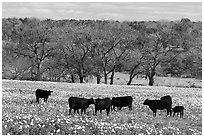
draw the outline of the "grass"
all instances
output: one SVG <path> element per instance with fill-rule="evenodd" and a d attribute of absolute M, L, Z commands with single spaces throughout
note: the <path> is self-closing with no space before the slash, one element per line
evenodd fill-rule
<path fill-rule="evenodd" d="M 66 83 L 44 82 L 20 81 L 2 80 L 2 134 L 5 135 L 63 135 L 73 135 L 77 134 L 84 135 L 138 135 L 142 134 L 147 135 L 191 135 L 202 135 L 202 93 L 200 88 L 186 88 L 166 87 L 152 86 L 154 87 L 144 86 L 132 86 L 108 85 L 100 84 L 102 85 L 90 84 L 72 84 Z M 72 96 L 91 98 L 121 96 L 130 94 L 133 98 L 133 110 L 129 112 L 128 108 L 123 108 L 122 111 L 112 111 L 108 117 L 104 111 L 102 114 L 98 113 L 97 116 L 93 115 L 94 105 L 91 105 L 87 110 L 87 115 L 68 115 L 68 98 Z M 173 107 L 176 105 L 182 105 L 187 109 L 184 113 L 184 118 L 174 117 L 166 117 L 166 111 L 158 111 L 156 117 L 153 117 L 152 112 L 148 107 L 142 104 L 146 98 L 153 99 L 157 99 L 165 95 L 171 95 L 173 100 Z M 41 99 L 39 104 L 35 103 L 35 97 L 34 92 L 37 88 L 48 89 L 54 91 L 46 104 Z"/>

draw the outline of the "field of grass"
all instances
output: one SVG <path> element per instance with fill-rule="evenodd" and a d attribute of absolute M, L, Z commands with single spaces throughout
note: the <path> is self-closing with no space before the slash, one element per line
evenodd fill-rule
<path fill-rule="evenodd" d="M 154 87 L 144 86 L 106 85 L 102 84 L 101 85 L 91 84 L 78 84 L 47 82 L 16 81 L 8 80 L 2 80 L 2 134 L 5 135 L 21 134 L 30 135 L 62 135 L 67 134 L 76 135 L 74 134 L 87 135 L 93 134 L 100 135 L 138 135 L 142 134 L 147 135 L 159 135 L 157 134 L 166 135 L 202 135 L 202 88 L 186 88 L 166 87 L 152 86 Z M 91 105 L 87 110 L 87 115 L 68 115 L 69 106 L 68 105 L 68 98 L 72 96 L 91 98 L 121 96 L 130 94 L 133 98 L 133 110 L 129 112 L 128 108 L 123 108 L 122 111 L 112 111 L 108 117 L 104 110 L 102 114 L 93 115 L 94 109 L 94 105 Z M 158 99 L 163 95 L 168 95 L 172 96 L 173 103 L 173 107 L 176 105 L 183 105 L 186 109 L 184 113 L 184 118 L 174 117 L 166 117 L 166 111 L 164 110 L 157 112 L 157 116 L 153 117 L 152 112 L 148 107 L 142 104 L 146 98 L 153 99 Z M 34 91 L 38 88 L 53 90 L 54 92 L 45 104 L 41 99 L 39 104 L 35 103 L 35 98 Z"/>

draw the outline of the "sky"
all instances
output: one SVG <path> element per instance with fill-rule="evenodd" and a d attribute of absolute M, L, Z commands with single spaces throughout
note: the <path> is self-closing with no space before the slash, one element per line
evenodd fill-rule
<path fill-rule="evenodd" d="M 64 19 L 95 19 L 106 20 L 131 21 L 152 21 L 165 20 L 172 21 L 181 20 L 181 18 L 188 18 L 192 21 L 202 21 L 202 2 L 123 2 L 117 1 L 119 2 L 2 2 L 2 17 L 15 17 L 19 18 L 32 17 L 36 17 L 42 19 L 50 18 L 55 20 Z"/>

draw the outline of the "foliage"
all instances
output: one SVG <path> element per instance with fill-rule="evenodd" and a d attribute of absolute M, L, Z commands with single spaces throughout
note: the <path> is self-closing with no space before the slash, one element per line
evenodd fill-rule
<path fill-rule="evenodd" d="M 166 74 L 170 74 L 179 76 L 186 75 L 197 78 L 201 77 L 202 71 L 202 27 L 201 22 L 192 22 L 188 19 L 181 19 L 181 21 L 170 22 L 158 21 L 127 22 L 92 20 L 41 20 L 34 18 L 2 18 L 3 62 L 3 78 L 16 79 L 44 80 L 59 81 L 68 81 L 75 82 L 78 78 L 80 83 L 84 82 L 86 78 L 92 76 L 97 77 L 98 85 L 103 77 L 106 84 L 110 76 L 110 84 L 114 83 L 113 79 L 116 71 L 122 72 L 127 71 L 130 75 L 128 85 L 137 74 L 142 74 L 149 78 L 149 85 L 154 85 L 154 76 L 161 73 Z M 176 66 L 176 73 L 168 70 Z M 174 60 L 179 60 L 175 65 Z M 160 71 L 157 70 L 161 67 Z"/>

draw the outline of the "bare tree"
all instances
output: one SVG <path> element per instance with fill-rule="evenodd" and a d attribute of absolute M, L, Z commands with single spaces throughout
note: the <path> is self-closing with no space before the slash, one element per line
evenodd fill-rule
<path fill-rule="evenodd" d="M 15 47 L 10 48 L 10 49 L 16 56 L 17 57 L 28 57 L 31 63 L 30 69 L 31 74 L 31 78 L 34 80 L 41 80 L 41 73 L 42 75 L 41 69 L 43 61 L 51 55 L 53 48 L 52 44 L 50 44 L 51 40 L 51 32 L 48 26 L 41 24 L 40 20 L 35 19 L 29 19 L 25 18 L 20 25 L 16 26 L 14 29 L 11 37 L 13 42 L 17 44 L 17 46 Z"/>
<path fill-rule="evenodd" d="M 154 28 L 153 32 L 150 33 L 146 35 L 146 39 L 142 42 L 142 44 L 140 48 L 141 53 L 143 57 L 143 67 L 146 72 L 146 76 L 149 80 L 149 84 L 151 87 L 154 83 L 154 77 L 156 73 L 156 67 L 162 63 L 166 63 L 171 61 L 180 54 L 183 50 L 181 47 L 180 42 L 179 44 L 180 40 L 178 36 L 177 38 L 175 34 L 172 35 L 171 30 L 164 29 L 164 27 L 162 26 L 157 26 L 157 28 Z"/>

